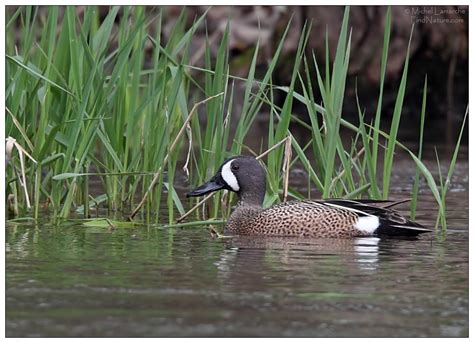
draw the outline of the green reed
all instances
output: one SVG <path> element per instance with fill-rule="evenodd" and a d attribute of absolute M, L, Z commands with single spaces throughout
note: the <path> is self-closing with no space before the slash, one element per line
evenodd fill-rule
<path fill-rule="evenodd" d="M 184 216 L 185 208 L 174 185 L 182 166 L 191 185 L 200 184 L 213 175 L 222 162 L 230 156 L 249 152 L 245 143 L 258 114 L 268 111 L 268 136 L 255 156 L 270 148 L 265 157 L 268 177 L 265 207 L 287 195 L 299 198 L 304 197 L 287 185 L 288 169 L 298 161 L 308 173 L 308 191 L 315 187 L 323 197 L 357 197 L 388 198 L 393 158 L 397 146 L 406 149 L 397 140 L 408 76 L 410 37 L 389 133 L 380 130 L 384 83 L 390 40 L 391 10 L 387 11 L 383 41 L 379 92 L 373 124 L 366 124 L 364 108 L 357 97 L 358 126 L 343 119 L 342 110 L 346 92 L 346 82 L 351 50 L 350 10 L 346 7 L 332 66 L 329 61 L 330 47 L 327 32 L 325 52 L 307 52 L 311 23 L 306 23 L 301 32 L 288 86 L 273 85 L 273 76 L 291 25 L 291 19 L 279 40 L 273 55 L 260 79 L 255 78 L 261 42 L 256 41 L 246 77 L 240 78 L 230 74 L 229 40 L 231 19 L 219 38 L 217 52 L 213 55 L 207 34 L 201 49 L 190 49 L 197 29 L 204 27 L 207 11 L 188 25 L 186 8 L 177 18 L 166 42 L 162 40 L 162 22 L 167 9 L 148 11 L 142 6 L 111 7 L 102 21 L 97 6 L 87 6 L 80 17 L 74 7 L 48 7 L 41 12 L 37 7 L 25 6 L 8 12 L 6 28 L 6 135 L 13 138 L 33 159 L 21 157 L 13 151 L 6 175 L 8 192 L 13 194 L 12 208 L 20 216 L 27 216 L 32 209 L 34 217 L 39 218 L 41 206 L 49 205 L 54 218 L 68 218 L 74 209 L 87 217 L 97 205 L 106 206 L 111 213 L 139 213 L 145 221 L 162 222 L 158 208 L 166 204 L 169 225 L 174 224 L 177 214 Z M 436 185 L 431 174 L 418 157 L 411 153 L 417 167 L 414 190 L 418 187 L 418 172 L 424 176 L 440 207 L 439 221 L 445 226 L 445 198 L 461 141 L 458 141 L 447 178 Z M 232 196 L 223 194 L 213 200 L 207 217 L 216 218 L 222 210 L 229 214 Z M 290 123 L 301 125 L 310 133 L 310 142 L 299 142 L 292 134 Z M 309 117 L 309 124 L 303 121 L 292 111 L 295 100 L 304 103 Z M 234 113 L 235 86 L 243 84 L 244 94 L 240 113 Z M 94 178 L 101 180 L 103 193 L 91 198 L 89 184 Z M 352 141 L 347 145 L 340 136 L 343 128 L 353 131 Z M 274 103 L 275 92 L 283 92 L 285 96 L 281 108 Z M 377 164 L 383 158 L 383 178 L 379 185 Z M 424 119 L 426 92 L 425 83 L 422 114 Z M 314 96 L 321 93 L 321 101 Z"/>

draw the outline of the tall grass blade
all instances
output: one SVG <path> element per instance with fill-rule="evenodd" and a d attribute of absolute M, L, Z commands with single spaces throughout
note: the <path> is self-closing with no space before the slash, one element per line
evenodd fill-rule
<path fill-rule="evenodd" d="M 391 176 L 393 162 L 397 135 L 402 111 L 408 73 L 408 68 L 412 35 L 413 35 L 414 26 L 413 24 L 411 31 L 407 49 L 403 72 L 399 87 L 395 105 L 389 137 L 387 144 L 387 148 L 385 152 L 384 162 L 383 185 L 383 198 L 387 200 L 389 191 Z"/>
<path fill-rule="evenodd" d="M 420 134 L 419 143 L 418 160 L 422 160 L 423 141 L 424 133 L 425 114 L 426 108 L 427 83 L 427 76 L 425 76 L 425 80 L 424 84 L 423 93 L 422 104 L 420 118 Z M 419 184 L 420 172 L 419 168 L 416 168 L 415 172 L 413 188 L 412 189 L 412 194 L 411 198 L 412 198 L 410 206 L 410 211 L 411 217 L 414 221 L 416 217 L 417 198 L 418 199 Z"/>
<path fill-rule="evenodd" d="M 373 173 L 375 174 L 377 169 L 379 137 L 378 132 L 380 125 L 383 96 L 384 85 L 386 68 L 387 64 L 391 29 L 391 8 L 392 7 L 388 6 L 385 20 L 384 37 L 382 55 L 380 73 L 379 95 L 377 103 L 377 107 L 375 115 L 374 126 L 375 130 L 373 131 L 372 150 L 371 168 Z"/>

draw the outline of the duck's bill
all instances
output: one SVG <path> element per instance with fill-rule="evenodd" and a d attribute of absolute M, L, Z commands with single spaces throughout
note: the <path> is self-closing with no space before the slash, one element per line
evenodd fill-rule
<path fill-rule="evenodd" d="M 190 192 L 185 196 L 190 197 L 196 197 L 208 194 L 215 191 L 222 189 L 226 186 L 222 183 L 215 180 L 211 180 L 206 183 L 198 187 Z"/>

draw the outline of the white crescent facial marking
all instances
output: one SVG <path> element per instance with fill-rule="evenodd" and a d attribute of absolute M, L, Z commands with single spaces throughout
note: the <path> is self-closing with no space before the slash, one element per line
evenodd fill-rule
<path fill-rule="evenodd" d="M 368 234 L 372 234 L 380 225 L 379 217 L 371 215 L 369 216 L 360 217 L 354 225 L 354 227 L 358 230 Z"/>
<path fill-rule="evenodd" d="M 240 187 L 236 177 L 232 171 L 231 170 L 231 164 L 233 160 L 231 160 L 224 164 L 221 171 L 221 175 L 224 180 L 227 184 L 234 192 L 238 192 L 240 189 Z"/>

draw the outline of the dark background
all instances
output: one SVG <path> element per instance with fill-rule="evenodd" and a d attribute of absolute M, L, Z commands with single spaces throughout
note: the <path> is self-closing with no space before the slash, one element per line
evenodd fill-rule
<path fill-rule="evenodd" d="M 468 102 L 468 6 L 392 6 L 392 23 L 385 82 L 382 115 L 382 127 L 389 129 L 394 105 L 403 68 L 411 29 L 414 23 L 414 30 L 411 44 L 407 86 L 400 129 L 400 141 L 418 141 L 420 114 L 424 81 L 427 75 L 428 87 L 425 132 L 425 142 L 440 145 L 450 150 L 456 141 Z M 300 33 L 305 22 L 312 22 L 312 29 L 307 48 L 309 55 L 313 49 L 320 63 L 324 64 L 325 36 L 327 28 L 332 60 L 334 56 L 344 10 L 343 6 L 218 6 L 210 9 L 206 22 L 209 38 L 216 49 L 228 19 L 232 18 L 230 46 L 232 74 L 246 76 L 257 37 L 260 35 L 261 52 L 259 61 L 261 70 L 265 69 L 288 22 L 293 15 L 292 23 L 273 82 L 278 85 L 288 85 L 290 78 Z M 385 19 L 387 6 L 351 6 L 349 25 L 352 29 L 352 41 L 343 117 L 353 122 L 358 121 L 355 91 L 356 81 L 361 106 L 366 109 L 366 118 L 369 122 L 375 113 L 379 91 L 380 68 Z M 172 28 L 174 19 L 182 10 L 181 6 L 165 7 L 168 15 L 164 16 L 168 30 Z M 209 6 L 188 7 L 190 26 L 196 14 L 201 15 Z M 295 102 L 294 112 L 305 117 L 304 110 Z M 467 129 L 463 136 L 463 143 L 467 144 Z M 202 40 L 205 36 L 205 29 L 201 29 Z M 203 58 L 194 60 L 198 66 Z"/>
<path fill-rule="evenodd" d="M 385 130 L 389 130 L 395 101 L 402 72 L 412 24 L 414 28 L 411 44 L 407 86 L 398 139 L 405 143 L 418 143 L 423 86 L 426 75 L 428 81 L 428 89 L 425 130 L 425 142 L 438 145 L 439 151 L 450 155 L 459 133 L 468 102 L 468 6 L 392 6 L 392 22 L 384 91 L 381 126 Z M 260 37 L 260 52 L 258 57 L 257 78 L 264 73 L 287 24 L 292 19 L 290 29 L 272 81 L 276 85 L 289 85 L 299 37 L 305 22 L 312 22 L 312 30 L 307 47 L 308 57 L 314 51 L 320 65 L 325 64 L 325 37 L 327 29 L 330 49 L 330 59 L 334 57 L 345 6 L 186 6 L 188 25 L 192 25 L 194 20 L 209 9 L 205 23 L 198 29 L 193 40 L 191 64 L 202 67 L 204 63 L 203 48 L 206 35 L 215 54 L 228 21 L 231 20 L 230 49 L 230 74 L 243 77 L 247 75 L 256 42 Z M 385 19 L 388 6 L 351 6 L 349 25 L 352 30 L 351 52 L 344 104 L 343 118 L 354 123 L 358 122 L 355 88 L 356 82 L 361 106 L 366 112 L 365 120 L 369 123 L 375 114 L 379 92 L 380 68 Z M 177 18 L 183 10 L 184 6 L 147 6 L 150 17 L 163 10 L 162 42 L 166 42 Z M 295 101 L 293 112 L 309 121 L 302 105 Z M 285 95 L 275 92 L 277 105 L 281 105 Z M 109 6 L 100 6 L 100 14 L 104 18 L 109 10 Z M 463 144 L 467 144 L 467 128 L 463 134 Z M 85 6 L 77 6 L 78 15 L 84 11 Z M 150 57 L 154 46 L 150 44 L 147 49 Z M 320 102 L 321 96 L 316 93 L 315 98 Z M 267 116 L 263 112 L 261 120 L 265 121 Z M 7 10 L 14 11 L 16 7 L 10 6 Z M 313 90 L 317 90 L 315 79 Z M 120 19 L 121 11 L 116 20 Z"/>

